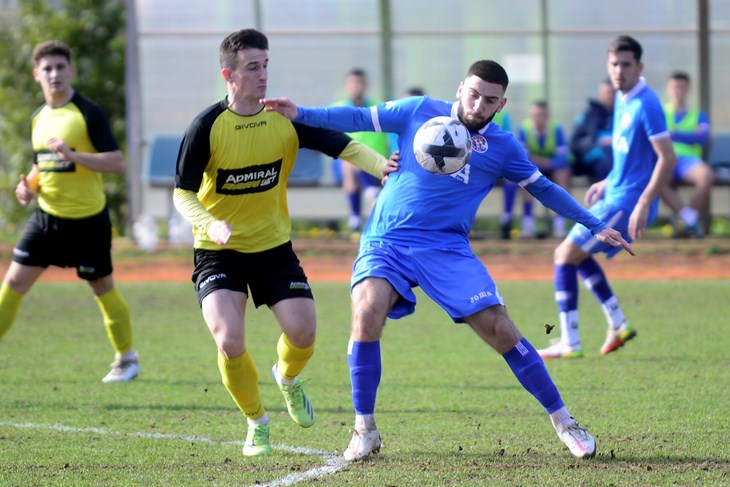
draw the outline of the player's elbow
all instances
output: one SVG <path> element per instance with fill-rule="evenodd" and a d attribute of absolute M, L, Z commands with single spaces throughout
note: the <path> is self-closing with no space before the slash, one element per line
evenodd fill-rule
<path fill-rule="evenodd" d="M 121 151 L 115 151 L 109 154 L 109 172 L 119 174 L 123 174 L 125 170 L 125 165 L 123 156 Z"/>

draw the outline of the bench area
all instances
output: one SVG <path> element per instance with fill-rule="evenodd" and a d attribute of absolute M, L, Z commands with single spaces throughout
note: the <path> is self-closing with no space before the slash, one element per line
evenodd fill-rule
<path fill-rule="evenodd" d="M 335 186 L 326 176 L 324 168 L 330 159 L 306 149 L 301 149 L 297 163 L 290 177 L 288 192 L 290 214 L 293 219 L 312 220 L 339 220 L 347 217 L 347 202 L 342 188 Z M 177 134 L 160 134 L 151 141 L 148 155 L 143 164 L 143 181 L 150 187 L 164 190 L 152 198 L 152 206 L 159 212 L 159 206 L 168 196 L 174 186 L 175 161 L 182 136 Z M 713 136 L 707 159 L 709 164 L 714 168 L 716 176 L 715 185 L 711 194 L 708 215 L 730 218 L 730 133 L 718 133 Z M 497 187 L 484 201 L 477 212 L 478 217 L 499 217 L 502 211 L 502 201 L 501 188 Z M 573 187 L 570 193 L 581 202 L 588 186 L 588 180 L 583 177 L 575 177 L 572 181 Z M 692 189 L 688 186 L 680 185 L 678 189 L 685 202 Z M 668 209 L 662 204 L 660 214 L 668 217 Z M 171 207 L 171 201 L 164 203 Z"/>

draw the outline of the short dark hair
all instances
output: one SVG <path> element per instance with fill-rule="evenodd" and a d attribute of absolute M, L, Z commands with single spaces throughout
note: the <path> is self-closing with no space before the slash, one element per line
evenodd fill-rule
<path fill-rule="evenodd" d="M 417 86 L 413 86 L 413 87 L 408 88 L 405 92 L 406 95 L 411 96 L 425 96 L 425 90 L 422 88 Z"/>
<path fill-rule="evenodd" d="M 252 29 L 243 29 L 230 34 L 221 42 L 219 50 L 219 59 L 221 68 L 226 68 L 232 70 L 236 68 L 238 51 L 252 48 L 255 49 L 268 50 L 268 40 L 266 36 L 258 30 Z"/>
<path fill-rule="evenodd" d="M 473 63 L 469 68 L 467 72 L 467 77 L 474 75 L 489 83 L 500 84 L 506 91 L 509 81 L 507 74 L 503 67 L 497 62 L 490 60 L 480 60 Z"/>
<path fill-rule="evenodd" d="M 366 71 L 362 68 L 356 67 L 357 68 L 353 68 L 347 72 L 346 77 L 353 76 L 364 78 L 368 78 L 367 77 Z"/>
<path fill-rule="evenodd" d="M 532 104 L 532 106 L 539 108 L 541 108 L 546 110 L 550 109 L 547 101 L 543 99 L 535 100 Z"/>
<path fill-rule="evenodd" d="M 619 35 L 613 40 L 609 46 L 608 52 L 613 54 L 623 51 L 628 51 L 633 53 L 637 62 L 642 60 L 641 59 L 643 52 L 641 45 L 636 39 L 628 35 Z"/>
<path fill-rule="evenodd" d="M 675 80 L 684 81 L 689 84 L 690 82 L 690 76 L 687 72 L 683 71 L 675 71 L 670 74 L 669 80 Z"/>
<path fill-rule="evenodd" d="M 32 59 L 35 65 L 38 65 L 43 57 L 51 55 L 57 55 L 65 57 L 68 62 L 71 63 L 71 51 L 67 44 L 59 40 L 50 40 L 37 44 L 32 51 Z"/>

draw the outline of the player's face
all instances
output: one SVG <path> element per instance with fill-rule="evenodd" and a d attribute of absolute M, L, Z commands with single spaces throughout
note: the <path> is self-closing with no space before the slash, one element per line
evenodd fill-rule
<path fill-rule="evenodd" d="M 65 56 L 59 55 L 50 55 L 42 57 L 34 70 L 34 78 L 40 84 L 46 98 L 60 98 L 66 96 L 72 91 L 71 84 L 73 76 L 73 68 Z"/>
<path fill-rule="evenodd" d="M 689 85 L 686 81 L 679 79 L 670 79 L 667 86 L 667 93 L 670 100 L 675 106 L 679 106 L 683 107 L 686 103 L 687 98 L 689 90 Z"/>
<path fill-rule="evenodd" d="M 608 57 L 607 66 L 608 74 L 615 89 L 619 90 L 625 93 L 631 90 L 639 80 L 643 69 L 643 64 L 637 61 L 632 51 L 620 51 L 618 52 L 609 52 Z"/>
<path fill-rule="evenodd" d="M 504 97 L 504 89 L 500 84 L 486 82 L 474 74 L 463 81 L 459 86 L 457 91 L 458 109 L 457 108 L 459 118 L 469 130 L 473 132 L 481 129 L 491 121 L 496 113 L 502 109 L 507 101 Z"/>
<path fill-rule="evenodd" d="M 535 125 L 536 129 L 540 132 L 545 132 L 547 126 L 549 115 L 548 110 L 544 107 L 532 105 L 529 109 L 529 117 Z"/>
<path fill-rule="evenodd" d="M 266 50 L 251 48 L 237 51 L 237 63 L 235 69 L 231 70 L 223 68 L 221 73 L 228 83 L 232 95 L 235 101 L 245 101 L 258 103 L 258 100 L 265 97 L 267 89 L 268 71 L 268 55 Z"/>
<path fill-rule="evenodd" d="M 356 75 L 350 75 L 346 77 L 345 86 L 345 90 L 351 100 L 360 100 L 364 98 L 367 87 L 366 81 L 364 77 Z"/>

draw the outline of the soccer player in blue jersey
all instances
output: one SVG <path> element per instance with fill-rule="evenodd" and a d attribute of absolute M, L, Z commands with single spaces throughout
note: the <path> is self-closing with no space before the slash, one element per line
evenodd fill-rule
<path fill-rule="evenodd" d="M 358 460 L 380 450 L 381 439 L 374 417 L 376 395 L 381 376 L 380 340 L 387 317 L 397 319 L 414 312 L 416 300 L 413 288 L 419 286 L 457 322 L 465 322 L 489 345 L 502 355 L 519 381 L 546 409 L 560 438 L 575 456 L 585 458 L 595 455 L 595 440 L 570 415 L 538 352 L 521 334 L 507 314 L 502 297 L 486 268 L 471 250 L 468 236 L 479 205 L 502 176 L 525 188 L 547 207 L 584 225 L 601 241 L 634 251 L 619 233 L 588 212 L 564 190 L 547 179 L 528 159 L 523 148 L 513 135 L 498 128 L 491 120 L 504 107 L 508 76 L 497 62 L 482 60 L 473 64 L 458 87 L 456 103 L 424 97 L 409 97 L 367 108 L 346 107 L 300 108 L 286 98 L 261 100 L 267 107 L 301 123 L 347 131 L 380 131 L 397 133 L 401 160 L 399 171 L 390 174 L 365 228 L 352 276 L 352 327 L 348 350 L 348 361 L 352 385 L 352 398 L 356 414 L 354 435 L 344 455 L 348 461 Z M 420 126 L 435 116 L 449 116 L 460 119 L 471 132 L 473 150 L 470 160 L 460 171 L 447 176 L 434 174 L 422 168 L 414 156 L 413 139 Z"/>
<path fill-rule="evenodd" d="M 614 109 L 613 142 L 613 166 L 606 179 L 592 185 L 586 193 L 586 203 L 591 205 L 590 212 L 619 230 L 629 241 L 643 237 L 649 223 L 656 217 L 658 196 L 669 180 L 677 160 L 659 98 L 640 75 L 643 69 L 641 45 L 633 38 L 622 34 L 609 45 L 607 66 L 609 76 L 617 92 Z M 555 276 L 555 298 L 558 304 L 561 337 L 539 353 L 544 358 L 583 357 L 578 328 L 578 274 L 582 278 L 586 287 L 592 291 L 600 303 L 608 324 L 607 336 L 600 350 L 601 354 L 607 354 L 617 349 L 636 335 L 635 329 L 626 319 L 603 271 L 592 255 L 603 252 L 610 258 L 616 253 L 613 247 L 599 241 L 581 227 L 575 226 L 554 252 Z"/>

